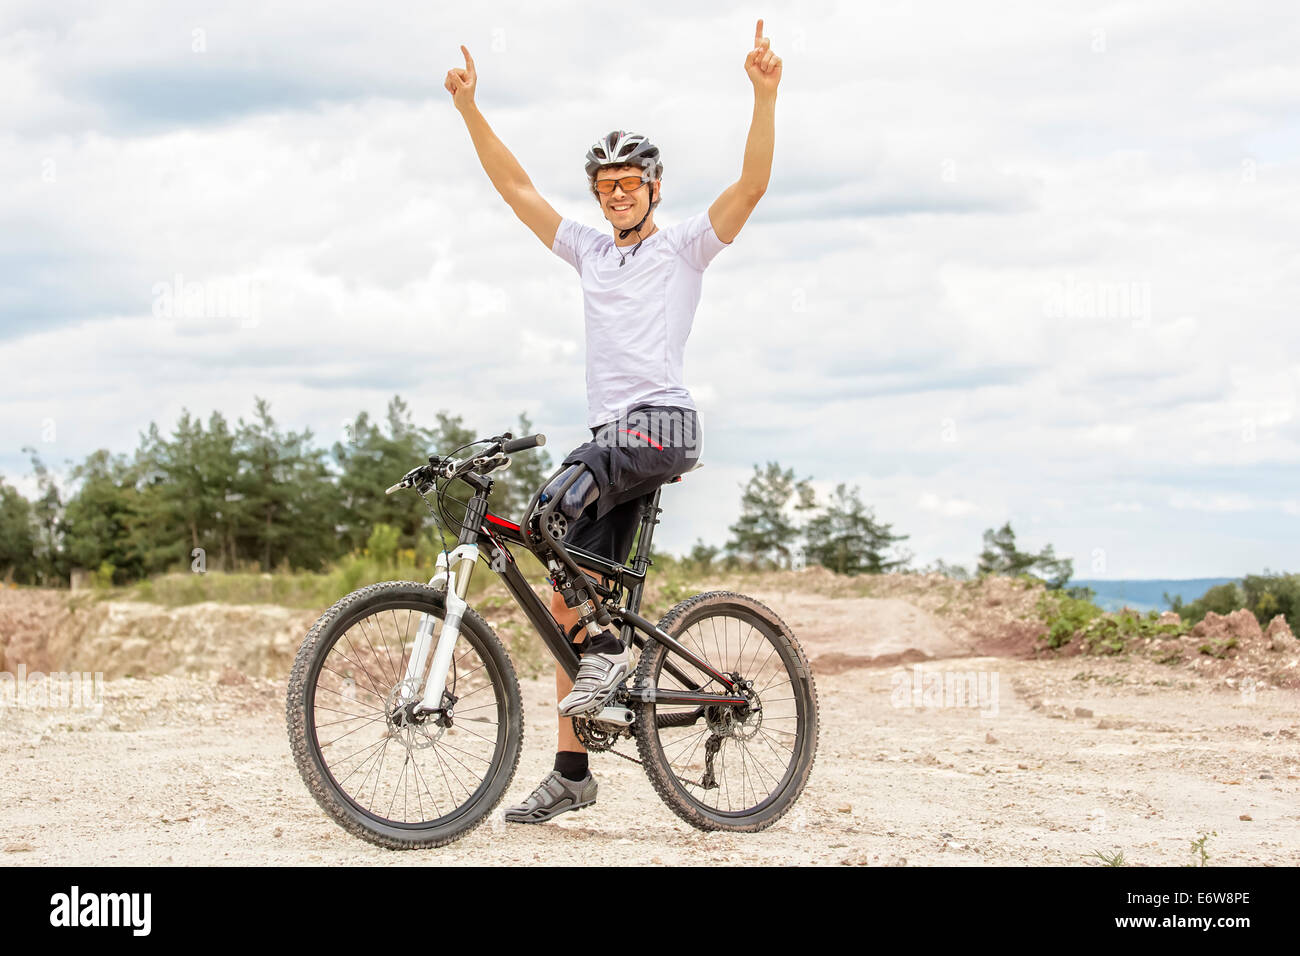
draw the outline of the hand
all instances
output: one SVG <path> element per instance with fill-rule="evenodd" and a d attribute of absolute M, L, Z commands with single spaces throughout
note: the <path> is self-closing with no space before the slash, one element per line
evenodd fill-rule
<path fill-rule="evenodd" d="M 463 44 L 460 48 L 464 56 L 466 65 L 464 69 L 453 68 L 447 72 L 444 87 L 452 94 L 454 106 L 462 112 L 470 106 L 474 105 L 474 92 L 476 88 L 477 76 L 473 59 Z"/>
<path fill-rule="evenodd" d="M 753 48 L 747 56 L 745 62 L 745 69 L 755 88 L 755 93 L 775 94 L 776 90 L 781 78 L 782 64 L 781 58 L 770 50 L 770 40 L 763 36 L 763 20 L 759 18 L 757 22 Z"/>

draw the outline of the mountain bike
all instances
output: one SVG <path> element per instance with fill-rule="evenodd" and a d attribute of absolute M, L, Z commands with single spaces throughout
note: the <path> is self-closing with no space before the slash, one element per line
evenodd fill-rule
<path fill-rule="evenodd" d="M 809 779 L 818 738 L 817 693 L 807 658 L 791 630 L 773 611 L 753 598 L 728 591 L 708 591 L 680 601 L 656 625 L 639 615 L 663 485 L 643 500 L 636 552 L 626 566 L 562 543 L 569 523 L 557 505 L 585 465 L 548 496 L 564 465 L 533 495 L 519 524 L 488 511 L 493 471 L 507 466 L 512 456 L 546 443 L 543 434 L 517 438 L 508 433 L 455 448 L 487 445 L 460 458 L 432 455 L 386 491 L 414 488 L 458 542 L 440 553 L 430 582 L 388 581 L 354 590 L 325 611 L 308 632 L 296 656 L 287 689 L 286 718 L 292 752 L 307 788 L 326 813 L 350 833 L 386 848 L 407 849 L 442 846 L 462 837 L 486 819 L 507 791 L 519 762 L 523 738 L 522 704 L 517 674 L 499 636 L 465 599 L 478 560 L 487 562 L 566 674 L 577 675 L 579 631 L 616 627 L 637 661 L 600 710 L 573 718 L 575 732 L 590 754 L 610 752 L 643 765 L 656 792 L 677 816 L 701 830 L 753 832 L 768 828 L 792 807 Z M 580 616 L 566 634 L 520 570 L 514 549 L 533 553 L 548 573 L 546 580 Z M 459 515 L 448 511 L 448 489 L 460 481 L 472 491 Z M 640 760 L 613 748 L 634 739 Z"/>

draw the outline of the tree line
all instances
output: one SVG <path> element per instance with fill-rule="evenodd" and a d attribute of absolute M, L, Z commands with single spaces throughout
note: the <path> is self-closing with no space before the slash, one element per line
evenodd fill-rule
<path fill-rule="evenodd" d="M 101 583 L 126 583 L 180 567 L 191 568 L 199 552 L 205 570 L 319 570 L 343 555 L 363 549 L 376 528 L 396 529 L 398 547 L 436 552 L 431 513 L 413 507 L 410 496 L 386 496 L 385 489 L 435 450 L 444 455 L 480 437 L 455 417 L 439 412 L 433 428 L 416 425 L 404 400 L 394 396 L 383 421 L 373 421 L 364 410 L 350 422 L 329 449 L 315 446 L 312 431 L 288 431 L 276 422 L 265 399 L 256 399 L 255 415 L 232 424 L 217 410 L 204 422 L 184 411 L 168 436 L 152 422 L 131 456 L 97 450 L 69 472 L 75 490 L 65 498 L 36 450 L 28 448 L 39 490 L 31 502 L 0 480 L 0 578 L 20 583 L 65 584 L 73 567 L 91 570 Z M 539 451 L 513 457 L 509 469 L 497 472 L 490 505 L 500 513 L 517 514 L 550 471 L 549 456 Z M 513 434 L 531 434 L 533 425 L 522 413 Z"/>
<path fill-rule="evenodd" d="M 859 488 L 838 484 L 823 506 L 816 501 L 810 478 L 797 480 L 793 469 L 782 469 L 778 462 L 767 462 L 765 467 L 754 466 L 754 473 L 742 490 L 740 517 L 730 526 L 731 538 L 721 550 L 698 539 L 686 560 L 705 568 L 719 561 L 725 566 L 780 568 L 815 563 L 841 574 L 886 573 L 911 569 L 914 555 L 898 545 L 911 536 L 894 533 L 893 526 L 878 519 L 873 510 L 862 501 Z M 1054 589 L 1063 588 L 1074 573 L 1072 559 L 1057 557 L 1051 544 L 1038 553 L 1020 551 L 1009 521 L 999 529 L 987 529 L 983 535 L 983 549 L 976 559 L 975 574 L 1036 575 Z M 973 575 L 963 567 L 939 561 L 918 570 L 935 571 L 961 580 Z"/>
<path fill-rule="evenodd" d="M 1185 603 L 1179 595 L 1163 594 L 1164 602 L 1185 621 L 1200 622 L 1210 611 L 1226 616 L 1242 608 L 1250 611 L 1262 626 L 1267 626 L 1273 617 L 1280 614 L 1286 619 L 1292 632 L 1300 636 L 1300 573 L 1271 572 L 1267 567 L 1262 574 L 1247 575 L 1239 582 L 1229 582 L 1211 587 L 1199 598 Z"/>
<path fill-rule="evenodd" d="M 99 584 L 124 584 L 180 568 L 217 571 L 322 570 L 345 555 L 366 550 L 414 552 L 417 564 L 431 564 L 444 543 L 431 513 L 405 495 L 386 496 L 385 489 L 432 452 L 447 455 L 480 437 L 458 417 L 439 412 L 432 427 L 417 426 L 401 396 L 392 397 L 380 422 L 361 411 L 328 448 L 319 447 L 311 430 L 287 430 L 273 418 L 268 401 L 257 397 L 253 417 L 232 422 L 215 410 L 205 422 L 184 410 L 169 435 L 152 422 L 130 456 L 99 449 L 70 469 L 71 491 L 62 490 L 35 449 L 28 448 L 38 492 L 30 501 L 0 477 L 0 579 L 21 584 L 66 585 L 73 568 L 87 569 Z M 817 500 L 808 477 L 797 481 L 793 470 L 768 461 L 741 488 L 740 514 L 722 548 L 698 541 L 685 559 L 693 565 L 765 568 L 820 564 L 843 575 L 908 570 L 914 555 L 899 546 L 909 536 L 896 533 L 863 502 L 858 488 L 839 484 L 823 503 Z M 1071 562 L 1054 558 L 1050 546 L 1037 555 L 1018 551 L 1010 525 L 986 532 L 979 573 L 1038 573 L 1057 588 L 1069 580 Z M 553 468 L 550 455 L 541 449 L 513 457 L 509 470 L 495 472 L 490 507 L 496 513 L 518 518 Z M 513 434 L 532 434 L 533 424 L 521 412 Z M 966 570 L 939 562 L 928 569 L 962 577 Z"/>

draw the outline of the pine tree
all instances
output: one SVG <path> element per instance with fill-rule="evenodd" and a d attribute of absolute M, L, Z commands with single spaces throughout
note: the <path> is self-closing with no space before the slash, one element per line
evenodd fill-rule
<path fill-rule="evenodd" d="M 333 445 L 333 455 L 338 467 L 339 504 L 338 534 L 346 550 L 362 550 L 374 526 L 382 523 L 394 526 L 401 532 L 401 548 L 414 548 L 430 517 L 425 505 L 408 494 L 387 495 L 384 491 L 413 467 L 425 462 L 431 453 L 450 455 L 455 447 L 474 437 L 460 425 L 460 419 L 438 413 L 439 427 L 435 430 L 421 428 L 411 421 L 408 406 L 395 395 L 389 404 L 386 417 L 387 433 L 371 422 L 366 412 L 360 412 L 350 427 L 349 441 Z M 457 497 L 464 497 L 462 485 Z"/>
<path fill-rule="evenodd" d="M 977 572 L 981 574 L 993 574 L 1015 576 L 1037 569 L 1047 581 L 1050 588 L 1059 589 L 1072 577 L 1072 559 L 1056 559 L 1052 545 L 1047 545 L 1038 555 L 1018 550 L 1015 543 L 1015 535 L 1008 520 L 999 530 L 987 529 L 983 534 L 984 548 L 979 557 Z"/>
<path fill-rule="evenodd" d="M 713 569 L 713 565 L 721 550 L 715 546 L 705 544 L 702 538 L 697 538 L 685 561 L 697 571 L 706 573 Z"/>
<path fill-rule="evenodd" d="M 754 465 L 754 473 L 743 488 L 740 518 L 729 528 L 733 536 L 725 545 L 726 553 L 754 567 L 788 567 L 800 528 L 786 511 L 794 498 L 794 510 L 806 510 L 814 506 L 810 478 L 796 481 L 793 469 L 782 469 L 777 462 L 768 462 L 764 470 Z"/>
<path fill-rule="evenodd" d="M 907 553 L 889 560 L 885 553 L 896 543 L 905 540 L 910 536 L 891 534 L 892 525 L 880 523 L 860 499 L 858 487 L 854 487 L 850 493 L 842 482 L 836 488 L 824 513 L 810 521 L 806 530 L 807 557 L 840 574 L 885 573 L 905 566 L 911 558 Z"/>
<path fill-rule="evenodd" d="M 239 454 L 245 465 L 241 483 L 243 514 L 250 519 L 247 528 L 263 570 L 268 571 L 285 562 L 294 567 L 318 567 L 330 548 L 331 530 L 329 501 L 333 496 L 321 451 L 310 447 L 311 431 L 282 433 L 276 425 L 265 400 L 256 398 L 256 419 L 248 424 L 240 419 L 238 434 Z"/>
<path fill-rule="evenodd" d="M 16 489 L 0 480 L 0 580 L 27 584 L 35 581 L 38 572 L 35 557 L 36 540 L 33 529 L 34 520 L 30 503 Z"/>
<path fill-rule="evenodd" d="M 106 563 L 115 570 L 116 576 L 124 580 L 134 579 L 144 574 L 144 568 L 129 546 L 128 532 L 137 475 L 124 456 L 114 456 L 105 448 L 89 454 L 83 463 L 72 468 L 71 477 L 78 489 L 69 499 L 64 510 L 64 541 L 69 565 L 95 571 Z"/>

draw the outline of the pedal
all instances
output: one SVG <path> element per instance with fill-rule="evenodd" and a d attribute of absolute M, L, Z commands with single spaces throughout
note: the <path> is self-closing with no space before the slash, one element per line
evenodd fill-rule
<path fill-rule="evenodd" d="M 623 726 L 629 726 L 635 718 L 634 712 L 625 706 L 607 706 L 592 714 L 586 715 L 591 719 L 607 723 L 617 724 Z"/>

